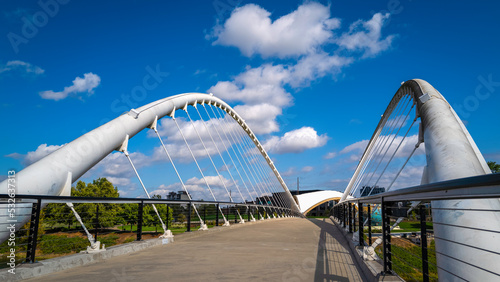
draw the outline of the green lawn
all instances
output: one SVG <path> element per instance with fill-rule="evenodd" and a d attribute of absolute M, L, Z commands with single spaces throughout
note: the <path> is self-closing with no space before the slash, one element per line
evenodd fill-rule
<path fill-rule="evenodd" d="M 400 230 L 395 231 L 394 229 L 392 232 L 419 232 L 420 230 L 420 222 L 418 221 L 404 221 L 399 224 Z M 426 222 L 426 226 L 427 230 L 433 230 L 433 226 L 432 222 Z"/>

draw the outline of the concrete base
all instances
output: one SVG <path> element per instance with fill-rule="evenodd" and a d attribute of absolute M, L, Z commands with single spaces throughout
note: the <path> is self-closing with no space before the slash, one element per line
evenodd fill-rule
<path fill-rule="evenodd" d="M 88 254 L 101 252 L 103 251 L 106 251 L 104 243 L 101 249 L 100 246 L 100 241 L 96 241 L 95 243 L 91 244 L 91 246 L 88 246 L 86 251 L 81 251 L 83 252 L 90 253 Z"/>
<path fill-rule="evenodd" d="M 163 239 L 163 244 L 169 243 L 173 243 L 174 241 L 174 236 L 171 231 L 172 230 L 166 230 L 166 232 L 158 238 Z M 166 240 L 168 241 L 165 241 Z"/>

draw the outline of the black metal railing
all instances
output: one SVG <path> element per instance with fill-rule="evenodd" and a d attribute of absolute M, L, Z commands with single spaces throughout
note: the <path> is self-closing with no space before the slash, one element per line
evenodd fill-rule
<path fill-rule="evenodd" d="M 332 208 L 331 213 L 336 222 L 350 233 L 358 232 L 359 246 L 371 246 L 374 242 L 373 238 L 381 238 L 382 241 L 375 250 L 376 254 L 381 258 L 383 265 L 383 272 L 395 274 L 407 281 L 432 281 L 438 279 L 437 273 L 438 269 L 449 272 L 436 263 L 432 214 L 432 201 L 438 200 L 443 201 L 461 199 L 477 199 L 500 198 L 500 174 L 499 173 L 453 180 L 407 188 L 383 193 L 371 196 L 347 200 L 337 204 Z M 400 230 L 390 229 L 398 220 L 402 221 L 398 225 Z M 500 271 L 487 271 L 500 279 Z M 411 201 L 418 204 L 408 213 L 411 205 Z M 461 209 L 460 212 L 478 212 L 468 209 Z M 474 227 L 461 226 L 465 231 Z M 487 210 L 487 212 L 500 212 L 500 210 Z M 495 230 L 485 230 L 489 232 L 499 232 Z M 476 267 L 481 270 L 481 265 Z M 500 262 L 500 255 L 497 255 Z M 453 210 L 458 212 L 458 208 Z M 455 258 L 459 260 L 464 258 Z"/>

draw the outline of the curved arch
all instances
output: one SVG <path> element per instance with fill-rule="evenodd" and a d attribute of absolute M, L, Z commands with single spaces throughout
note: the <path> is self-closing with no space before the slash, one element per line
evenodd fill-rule
<path fill-rule="evenodd" d="M 349 194 L 379 136 L 389 117 L 403 96 L 410 95 L 416 107 L 416 117 L 420 117 L 419 140 L 418 145 L 423 142 L 425 146 L 426 156 L 426 164 L 422 177 L 422 184 L 430 183 L 491 173 L 485 160 L 466 128 L 446 99 L 429 83 L 420 79 L 413 79 L 402 84 L 390 102 L 369 142 L 355 171 L 341 199 L 343 202 Z M 496 255 L 486 250 L 500 250 L 500 241 L 495 238 L 495 233 L 485 231 L 481 229 L 500 231 L 500 222 L 497 215 L 487 212 L 465 212 L 469 210 L 500 210 L 500 199 L 484 199 L 480 200 L 461 200 L 431 201 L 436 247 L 437 262 L 439 266 L 438 275 L 440 280 L 455 280 L 456 275 L 468 280 L 474 280 L 487 281 L 497 279 L 493 274 L 496 268 Z M 464 232 L 459 226 L 469 226 L 474 227 Z"/>
<path fill-rule="evenodd" d="M 319 191 L 306 193 L 295 196 L 300 207 L 300 213 L 306 214 L 316 207 L 326 202 L 333 200 L 338 200 L 342 197 L 342 192 L 329 190 L 322 190 L 324 191 Z"/>
<path fill-rule="evenodd" d="M 71 188 L 71 184 L 77 180 L 86 172 L 115 150 L 119 150 L 123 143 L 144 129 L 148 128 L 158 120 L 168 115 L 172 116 L 177 109 L 184 109 L 189 105 L 206 104 L 213 105 L 220 108 L 230 115 L 244 130 L 259 150 L 279 181 L 295 212 L 299 210 L 286 185 L 267 153 L 255 135 L 242 118 L 226 103 L 212 94 L 192 93 L 184 93 L 159 100 L 130 111 L 99 127 L 83 135 L 22 170 L 16 174 L 17 189 L 15 194 L 54 195 L 67 194 Z M 16 230 L 29 219 L 25 216 L 20 216 L 17 221 Z M 0 184 L 0 191 L 7 193 L 8 181 L 4 180 Z M 28 209 L 29 204 L 19 204 L 17 208 Z M 0 209 L 0 214 L 6 214 L 6 209 Z"/>
<path fill-rule="evenodd" d="M 482 174 L 491 173 L 487 164 L 472 138 L 460 119 L 444 97 L 431 85 L 427 82 L 421 79 L 413 79 L 404 82 L 396 92 L 385 111 L 377 126 L 345 191 L 340 201 L 344 201 L 351 191 L 356 179 L 359 175 L 363 166 L 367 160 L 383 128 L 396 107 L 402 98 L 409 95 L 416 107 L 416 117 L 420 117 L 422 121 L 422 129 L 419 135 L 419 142 L 422 143 L 426 139 L 425 145 L 428 150 L 435 152 L 444 150 L 442 146 L 428 145 L 430 140 L 436 140 L 440 130 L 447 128 L 446 132 L 454 132 L 460 135 L 461 145 L 467 148 L 467 158 L 456 158 L 454 166 L 464 168 L 460 170 L 459 177 L 454 176 L 455 172 L 450 175 L 428 175 L 423 179 L 430 182 L 442 181 L 457 178 Z M 434 165 L 431 160 L 431 168 L 447 167 L 447 164 Z M 446 174 L 450 169 L 439 170 L 439 174 Z M 444 158 L 433 158 L 433 161 L 443 161 Z M 440 115 L 442 111 L 447 112 L 446 116 Z M 425 173 L 432 171 L 428 169 Z M 433 106 L 437 103 L 440 106 Z M 464 152 L 459 149 L 458 152 Z"/>
<path fill-rule="evenodd" d="M 340 197 L 335 197 L 333 198 L 328 198 L 321 201 L 311 207 L 304 212 L 302 213 L 305 215 L 307 215 L 310 211 L 319 206 L 325 203 L 332 201 L 336 201 L 340 200 Z"/>

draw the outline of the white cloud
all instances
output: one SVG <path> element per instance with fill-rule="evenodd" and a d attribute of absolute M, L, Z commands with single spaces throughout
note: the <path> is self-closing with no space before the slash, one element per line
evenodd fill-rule
<path fill-rule="evenodd" d="M 300 59 L 297 64 L 293 66 L 291 76 L 289 83 L 292 87 L 296 87 L 307 86 L 310 82 L 329 74 L 334 75 L 340 73 L 342 67 L 346 66 L 353 62 L 353 59 L 348 57 L 342 57 L 335 55 L 330 55 L 327 53 L 322 51 L 317 53 L 306 56 Z"/>
<path fill-rule="evenodd" d="M 73 95 L 81 99 L 81 95 L 77 96 L 80 94 L 85 93 L 89 96 L 93 94 L 93 89 L 100 85 L 101 79 L 98 75 L 91 73 L 85 73 L 83 78 L 79 77 L 74 78 L 72 85 L 64 88 L 64 90 L 59 92 L 55 92 L 51 90 L 45 91 L 40 92 L 39 95 L 44 99 L 54 100 L 56 101 L 61 100 L 66 98 L 70 95 Z"/>
<path fill-rule="evenodd" d="M 286 133 L 281 137 L 274 136 L 264 142 L 263 147 L 269 152 L 278 154 L 293 153 L 300 153 L 308 149 L 314 148 L 321 147 L 325 145 L 328 139 L 327 134 L 319 135 L 314 129 L 310 127 L 304 127 Z"/>
<path fill-rule="evenodd" d="M 385 14 L 377 13 L 368 21 L 359 20 L 350 25 L 349 32 L 342 34 L 338 41 L 339 46 L 343 47 L 350 51 L 359 51 L 363 53 L 363 57 L 371 57 L 376 55 L 383 51 L 387 50 L 391 45 L 394 35 L 390 35 L 384 38 L 382 38 L 381 30 L 385 22 L 389 18 L 390 14 L 388 13 Z"/>
<path fill-rule="evenodd" d="M 184 137 L 181 135 L 174 121 L 169 118 L 164 118 L 159 122 L 158 131 L 163 140 L 170 155 L 175 161 L 179 161 L 183 163 L 188 163 L 193 161 L 192 156 L 184 142 L 185 137 L 194 156 L 199 160 L 207 157 L 207 151 L 210 156 L 218 155 L 218 152 L 224 153 L 226 149 L 233 143 L 233 139 L 226 139 L 226 136 L 232 138 L 228 131 L 233 131 L 238 124 L 231 122 L 227 124 L 220 119 L 213 119 L 203 122 L 200 120 L 193 120 L 195 130 L 189 120 L 183 117 L 178 117 L 176 120 L 183 133 Z M 168 160 L 163 148 L 159 146 L 154 148 L 153 160 Z M 153 131 L 148 133 L 149 137 L 157 138 Z M 200 142 L 196 129 L 200 135 L 205 146 Z M 210 132 L 206 130 L 209 128 Z M 215 143 L 212 141 L 212 137 Z"/>
<path fill-rule="evenodd" d="M 235 46 L 246 56 L 251 56 L 258 53 L 264 57 L 276 56 L 281 58 L 306 54 L 315 52 L 317 46 L 323 44 L 332 38 L 333 34 L 332 30 L 339 28 L 340 24 L 340 20 L 335 18 L 330 18 L 330 7 L 314 2 L 310 2 L 299 6 L 297 10 L 283 16 L 272 22 L 270 17 L 271 13 L 260 7 L 254 4 L 249 4 L 234 10 L 229 19 L 225 22 L 223 26 L 217 25 L 214 29 L 214 37 L 217 38 L 213 43 L 214 45 Z"/>
<path fill-rule="evenodd" d="M 46 71 L 41 68 L 37 66 L 33 65 L 29 63 L 17 60 L 13 60 L 15 61 L 8 61 L 5 65 L 1 66 L 0 67 L 0 73 L 11 71 L 15 71 L 15 70 L 31 74 L 39 75 L 44 73 Z"/>
<path fill-rule="evenodd" d="M 247 111 L 243 117 L 259 128 L 258 134 L 266 134 L 275 132 L 280 128 L 276 118 L 283 113 L 283 108 L 293 105 L 293 98 L 288 89 L 296 89 L 309 86 L 311 82 L 329 75 L 334 76 L 341 73 L 342 68 L 362 58 L 373 57 L 390 47 L 394 36 L 382 37 L 382 28 L 390 14 L 376 14 L 368 21 L 359 20 L 353 23 L 345 33 L 340 32 L 340 19 L 331 17 L 330 7 L 314 2 L 308 2 L 301 5 L 295 10 L 272 21 L 270 12 L 254 4 L 249 4 L 235 9 L 229 18 L 222 24 L 217 24 L 213 29 L 212 36 L 206 37 L 213 40 L 214 45 L 232 46 L 237 48 L 246 56 L 259 55 L 265 58 L 287 58 L 286 64 L 280 63 L 276 64 L 267 62 L 257 67 L 250 67 L 229 81 L 221 81 L 207 90 L 223 100 L 255 106 L 252 110 L 260 111 L 264 108 L 263 104 L 269 104 L 279 109 L 257 119 Z"/>
<path fill-rule="evenodd" d="M 297 171 L 295 167 L 290 167 L 289 169 L 282 173 L 280 174 L 285 177 L 286 177 L 294 175 L 298 174 L 297 173 Z"/>
<path fill-rule="evenodd" d="M 336 157 L 338 153 L 336 152 L 330 152 L 328 153 L 322 158 L 327 159 L 331 159 Z"/>
<path fill-rule="evenodd" d="M 306 173 L 310 172 L 314 170 L 314 167 L 310 166 L 306 166 L 302 168 L 301 171 L 302 172 Z"/>
<path fill-rule="evenodd" d="M 394 139 L 394 135 L 388 136 L 379 136 L 378 141 L 384 144 L 383 148 L 377 147 L 378 157 L 382 157 L 385 153 L 384 160 L 388 160 L 397 148 L 397 151 L 393 158 L 406 158 L 410 155 L 414 148 L 418 140 L 418 136 L 417 134 L 408 136 L 403 140 L 403 136 L 396 136 Z M 345 147 L 339 153 L 339 155 L 342 155 L 350 153 L 349 160 L 351 162 L 355 162 L 360 161 L 361 157 L 365 150 L 368 145 L 369 140 L 361 140 Z M 425 151 L 423 144 L 414 152 L 413 156 L 424 155 Z M 391 144 L 389 148 L 387 150 L 387 144 Z M 401 143 L 400 147 L 397 146 Z"/>
<path fill-rule="evenodd" d="M 46 156 L 55 151 L 65 145 L 54 145 L 40 144 L 35 151 L 31 151 L 29 152 L 25 155 L 17 153 L 13 153 L 6 156 L 11 158 L 18 159 L 20 160 L 22 164 L 26 167 L 32 164 Z"/>
<path fill-rule="evenodd" d="M 368 144 L 369 140 L 362 140 L 347 146 L 338 153 L 340 154 L 344 154 L 355 151 L 356 152 L 363 152 Z"/>
<path fill-rule="evenodd" d="M 279 126 L 276 120 L 276 117 L 282 114 L 281 108 L 265 103 L 264 104 L 254 105 L 242 105 L 234 107 L 234 109 L 245 121 L 255 134 L 266 134 L 279 131 Z"/>
<path fill-rule="evenodd" d="M 240 101 L 252 105 L 267 103 L 280 107 L 292 105 L 292 96 L 283 87 L 290 79 L 290 72 L 284 65 L 277 65 L 265 64 L 256 68 L 249 68 L 244 72 L 235 77 L 232 82 L 226 81 L 221 81 L 207 91 L 215 94 L 218 97 L 228 102 Z"/>

